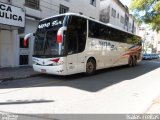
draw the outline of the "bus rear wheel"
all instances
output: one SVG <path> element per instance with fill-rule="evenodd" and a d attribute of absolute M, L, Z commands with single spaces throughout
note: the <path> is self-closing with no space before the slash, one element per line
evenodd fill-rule
<path fill-rule="evenodd" d="M 96 69 L 96 64 L 95 60 L 91 59 L 89 59 L 86 64 L 86 74 L 89 75 L 93 75 L 95 73 Z"/>
<path fill-rule="evenodd" d="M 128 66 L 131 67 L 133 66 L 133 57 L 131 55 L 128 60 Z"/>
<path fill-rule="evenodd" d="M 136 66 L 137 64 L 137 57 L 135 55 L 133 58 L 133 66 Z"/>

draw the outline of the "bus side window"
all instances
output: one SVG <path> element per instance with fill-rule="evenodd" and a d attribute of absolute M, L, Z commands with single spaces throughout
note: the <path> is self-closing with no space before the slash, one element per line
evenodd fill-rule
<path fill-rule="evenodd" d="M 132 35 L 128 33 L 127 36 L 127 41 L 125 41 L 129 44 L 133 44 L 133 36 Z"/>
<path fill-rule="evenodd" d="M 85 48 L 86 43 L 87 27 L 87 21 L 86 19 L 75 16 L 72 16 L 70 19 L 70 21 L 68 27 L 68 54 L 71 54 L 83 52 Z"/>
<path fill-rule="evenodd" d="M 99 23 L 97 23 L 93 21 L 89 20 L 89 35 L 88 36 L 92 38 L 95 38 L 104 40 L 108 40 L 110 39 L 109 35 L 110 37 L 109 33 L 110 31 L 109 27 L 103 25 Z"/>

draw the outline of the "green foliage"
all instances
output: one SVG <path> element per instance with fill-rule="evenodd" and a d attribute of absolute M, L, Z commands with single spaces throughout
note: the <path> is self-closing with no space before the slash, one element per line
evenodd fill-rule
<path fill-rule="evenodd" d="M 154 30 L 160 31 L 160 0 L 132 0 L 131 4 L 130 9 L 135 17 L 139 22 L 140 23 L 144 22 L 150 25 L 151 25 Z"/>

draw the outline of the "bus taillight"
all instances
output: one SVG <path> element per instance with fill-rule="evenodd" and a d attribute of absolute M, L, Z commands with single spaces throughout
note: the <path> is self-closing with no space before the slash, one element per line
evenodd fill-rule
<path fill-rule="evenodd" d="M 60 58 L 56 58 L 54 59 L 49 60 L 56 63 L 58 63 L 60 59 Z"/>

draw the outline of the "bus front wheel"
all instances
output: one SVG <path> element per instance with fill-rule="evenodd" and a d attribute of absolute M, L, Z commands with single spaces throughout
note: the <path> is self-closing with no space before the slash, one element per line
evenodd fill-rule
<path fill-rule="evenodd" d="M 95 73 L 96 69 L 96 63 L 94 59 L 89 59 L 86 64 L 86 73 L 87 75 L 91 75 Z"/>

